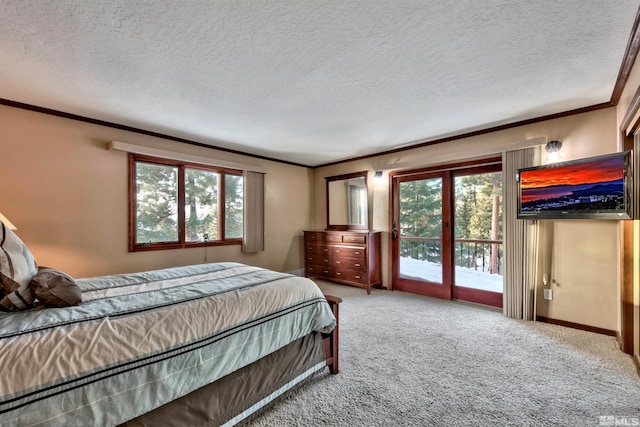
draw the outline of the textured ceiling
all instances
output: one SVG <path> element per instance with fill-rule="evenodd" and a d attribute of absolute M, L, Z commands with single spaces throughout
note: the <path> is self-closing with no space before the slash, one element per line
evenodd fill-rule
<path fill-rule="evenodd" d="M 611 98 L 640 0 L 436 0 L 300 0 L 160 1 L 0 0 L 0 98 L 43 107 L 222 147 L 311 166 L 379 152 L 457 134 L 608 102 Z"/>

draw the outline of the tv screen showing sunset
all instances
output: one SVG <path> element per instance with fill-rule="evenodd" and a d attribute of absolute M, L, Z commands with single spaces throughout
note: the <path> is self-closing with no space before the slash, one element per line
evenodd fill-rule
<path fill-rule="evenodd" d="M 552 167 L 520 171 L 521 205 L 521 212 L 568 211 L 619 211 L 624 212 L 625 208 L 624 190 L 625 156 L 612 156 L 593 160 Z"/>

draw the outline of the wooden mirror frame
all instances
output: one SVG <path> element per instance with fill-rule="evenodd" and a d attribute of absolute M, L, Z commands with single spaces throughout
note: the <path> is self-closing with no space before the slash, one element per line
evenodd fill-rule
<path fill-rule="evenodd" d="M 369 217 L 368 186 L 367 181 L 368 171 L 363 171 L 361 172 L 357 172 L 335 176 L 325 177 L 326 183 L 326 210 L 327 230 L 368 230 L 369 226 Z M 330 183 L 343 180 L 355 179 L 356 178 L 363 178 L 366 197 L 365 216 L 365 224 L 361 225 L 339 224 L 331 224 L 330 219 L 330 196 L 329 191 Z"/>

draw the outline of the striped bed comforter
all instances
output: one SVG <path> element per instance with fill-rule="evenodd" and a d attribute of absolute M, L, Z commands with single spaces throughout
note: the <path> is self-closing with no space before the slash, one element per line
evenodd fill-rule
<path fill-rule="evenodd" d="M 193 391 L 253 362 L 293 341 L 314 331 L 328 332 L 335 326 L 335 319 L 319 288 L 308 279 L 235 263 L 216 263 L 78 280 L 83 293 L 83 303 L 77 307 L 44 309 L 13 313 L 0 313 L 0 426 L 48 425 L 73 426 L 106 426 L 119 424 Z"/>

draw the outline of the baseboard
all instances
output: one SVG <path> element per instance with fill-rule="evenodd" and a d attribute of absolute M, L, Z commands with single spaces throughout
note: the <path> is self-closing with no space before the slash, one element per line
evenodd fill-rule
<path fill-rule="evenodd" d="M 640 376 L 640 355 L 636 353 L 635 352 L 633 359 L 636 370 L 639 376 Z"/>
<path fill-rule="evenodd" d="M 575 329 L 587 331 L 614 337 L 619 340 L 617 331 L 602 328 L 561 320 L 549 318 L 542 316 L 536 316 L 536 320 L 541 322 L 558 325 Z"/>

